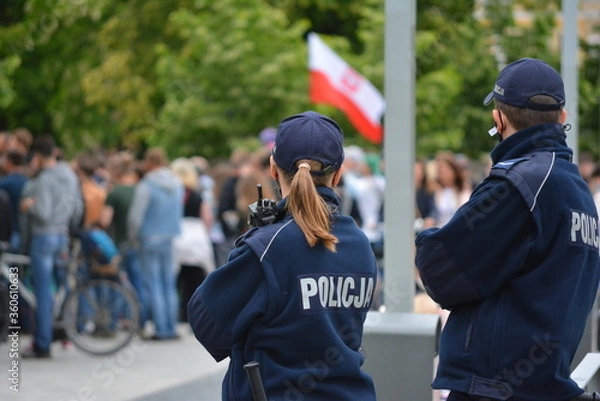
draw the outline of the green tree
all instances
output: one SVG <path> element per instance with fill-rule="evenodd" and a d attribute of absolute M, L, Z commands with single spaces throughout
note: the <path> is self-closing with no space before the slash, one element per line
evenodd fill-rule
<path fill-rule="evenodd" d="M 417 70 L 416 105 L 417 151 L 420 156 L 431 156 L 440 150 L 450 150 L 464 153 L 475 158 L 482 152 L 489 150 L 493 144 L 485 132 L 491 121 L 488 110 L 483 107 L 482 101 L 489 91 L 495 77 L 495 61 L 490 52 L 489 43 L 485 28 L 475 16 L 475 5 L 473 1 L 446 2 L 440 1 L 419 2 L 418 27 L 416 40 Z"/>
<path fill-rule="evenodd" d="M 585 55 L 580 72 L 579 91 L 579 134 L 580 150 L 588 152 L 597 158 L 600 158 L 600 45 L 596 44 L 590 44 L 583 42 L 582 47 Z"/>
<path fill-rule="evenodd" d="M 89 39 L 94 33 L 95 24 L 105 2 L 101 0 L 92 2 L 85 0 L 58 0 L 40 1 L 31 0 L 26 2 L 20 2 L 20 8 L 13 13 L 23 19 L 12 20 L 10 24 L 0 28 L 0 57 L 18 57 L 20 61 L 19 68 L 13 73 L 13 89 L 17 94 L 9 104 L 3 105 L 0 119 L 7 127 L 25 126 L 37 133 L 44 132 L 56 133 L 61 127 L 61 112 L 71 112 L 77 119 L 69 120 L 69 124 L 90 129 L 94 128 L 84 116 L 88 112 L 81 107 L 77 110 L 77 106 L 83 103 L 80 97 L 77 103 L 67 104 L 63 101 L 63 92 L 75 92 L 80 86 L 77 78 L 88 68 L 90 56 Z M 77 131 L 73 138 L 81 137 L 81 132 Z M 61 132 L 65 138 L 71 132 Z"/>
<path fill-rule="evenodd" d="M 307 74 L 305 45 L 302 35 L 307 25 L 303 21 L 290 25 L 285 13 L 262 2 L 247 1 L 241 9 L 240 1 L 223 0 L 218 2 L 197 0 L 193 8 L 178 10 L 170 15 L 168 27 L 183 44 L 177 48 L 159 46 L 159 58 L 156 67 L 158 89 L 165 94 L 165 101 L 158 114 L 155 135 L 150 138 L 151 143 L 161 143 L 172 149 L 177 147 L 183 154 L 200 153 L 210 157 L 227 154 L 237 138 L 256 138 L 259 132 L 268 125 L 275 125 L 285 116 L 307 107 Z"/>
<path fill-rule="evenodd" d="M 275 125 L 287 115 L 310 108 L 332 115 L 345 131 L 347 142 L 376 149 L 360 137 L 341 112 L 327 106 L 309 104 L 305 35 L 310 31 L 320 34 L 332 49 L 383 92 L 384 72 L 384 0 L 128 0 L 17 0 L 0 4 L 0 129 L 26 126 L 36 133 L 52 132 L 71 154 L 86 149 L 124 146 L 138 148 L 150 145 L 165 145 L 173 155 L 201 153 L 209 157 L 225 157 L 236 144 L 252 142 L 263 127 Z M 502 65 L 521 57 L 539 57 L 559 68 L 556 22 L 561 2 L 537 0 L 520 1 L 490 0 L 483 5 L 475 0 L 419 0 L 416 39 L 416 93 L 417 151 L 427 157 L 444 148 L 474 156 L 487 151 L 495 144 L 485 133 L 491 125 L 490 109 L 481 105 Z M 598 153 L 598 48 L 583 44 L 584 60 L 580 77 L 580 130 L 582 147 Z M 517 6 L 531 14 L 530 22 L 515 21 L 514 12 Z"/>
<path fill-rule="evenodd" d="M 12 76 L 21 62 L 20 56 L 15 55 L 10 56 L 0 60 L 0 107 L 6 107 L 11 104 L 16 96 L 16 93 L 13 88 Z"/>

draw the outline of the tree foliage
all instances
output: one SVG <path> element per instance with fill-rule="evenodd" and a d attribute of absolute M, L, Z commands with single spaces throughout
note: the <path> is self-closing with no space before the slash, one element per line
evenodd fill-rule
<path fill-rule="evenodd" d="M 69 153 L 102 147 L 127 147 L 138 149 L 153 145 L 165 146 L 172 155 L 202 154 L 209 157 L 226 157 L 235 145 L 255 139 L 262 128 L 276 125 L 284 116 L 311 108 L 330 114 L 343 126 L 348 142 L 368 146 L 339 110 L 308 104 L 306 33 L 316 31 L 336 52 L 384 93 L 384 0 L 16 0 L 0 4 L 0 129 L 26 126 L 35 133 L 52 132 Z M 487 0 L 485 7 L 475 0 L 419 0 L 417 9 L 416 68 L 417 153 L 428 156 L 443 148 L 476 156 L 494 146 L 486 132 L 492 123 L 490 109 L 481 105 L 503 64 L 522 57 L 539 57 L 558 69 L 560 58 L 556 25 L 561 3 L 557 0 Z M 598 148 L 599 48 L 582 43 L 584 54 L 580 77 L 580 120 L 581 147 L 597 154 Z M 524 22 L 515 18 L 515 10 L 527 10 L 531 20 Z"/>
<path fill-rule="evenodd" d="M 169 16 L 168 26 L 182 44 L 175 49 L 164 45 L 158 47 L 158 61 L 156 65 L 157 89 L 166 95 L 164 104 L 158 114 L 156 135 L 150 139 L 155 143 L 166 140 L 168 145 L 189 153 L 201 148 L 205 154 L 212 156 L 226 152 L 232 139 L 256 135 L 267 125 L 273 125 L 286 116 L 308 106 L 306 100 L 306 51 L 302 35 L 308 25 L 301 21 L 291 25 L 284 12 L 259 3 L 239 11 L 234 0 L 197 1 L 192 8 L 178 10 Z"/>

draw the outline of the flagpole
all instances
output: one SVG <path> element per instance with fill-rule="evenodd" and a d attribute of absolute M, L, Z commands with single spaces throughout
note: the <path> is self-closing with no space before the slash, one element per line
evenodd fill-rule
<path fill-rule="evenodd" d="M 386 182 L 385 204 L 384 283 L 384 303 L 388 312 L 413 312 L 414 289 L 413 248 L 414 234 L 413 230 L 415 202 L 413 170 L 415 147 L 415 56 L 414 44 L 416 25 L 416 1 L 391 1 L 386 1 L 385 48 L 385 79 L 384 83 L 386 103 L 384 127 L 384 151 Z"/>
<path fill-rule="evenodd" d="M 413 400 L 432 400 L 431 382 L 434 370 L 433 363 L 439 328 L 439 317 L 434 314 L 421 314 L 413 313 L 414 288 L 413 245 L 414 206 L 415 202 L 413 174 L 415 138 L 415 58 L 414 43 L 416 27 L 416 0 L 385 0 L 385 90 L 386 106 L 384 126 L 384 149 L 386 184 L 385 196 L 384 289 L 385 313 L 369 312 L 365 325 L 363 347 L 367 356 L 363 367 L 372 377 L 377 390 L 377 400 L 382 401 Z"/>
<path fill-rule="evenodd" d="M 573 151 L 573 162 L 578 163 L 578 147 L 579 121 L 578 108 L 579 104 L 578 93 L 578 31 L 577 20 L 579 0 L 562 0 L 563 28 L 563 32 L 561 52 L 561 74 L 564 81 L 566 96 L 566 106 L 568 117 L 568 122 L 571 126 L 571 130 L 567 132 L 567 142 Z"/>

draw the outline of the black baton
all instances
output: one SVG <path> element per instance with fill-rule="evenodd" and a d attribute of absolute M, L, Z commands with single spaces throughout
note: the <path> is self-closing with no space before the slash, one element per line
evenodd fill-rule
<path fill-rule="evenodd" d="M 254 401 L 267 401 L 267 400 L 260 373 L 259 368 L 259 362 L 251 361 L 243 366 L 248 376 Z"/>

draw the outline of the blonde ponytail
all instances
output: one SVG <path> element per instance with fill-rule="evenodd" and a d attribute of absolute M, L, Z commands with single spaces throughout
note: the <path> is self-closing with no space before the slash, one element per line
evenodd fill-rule
<path fill-rule="evenodd" d="M 311 170 L 318 171 L 323 167 L 320 162 L 305 159 L 297 162 L 296 164 L 299 168 L 295 174 L 289 173 L 285 173 L 286 180 L 291 181 L 290 189 L 287 201 L 287 208 L 304 234 L 309 246 L 313 247 L 320 242 L 330 251 L 336 252 L 336 245 L 339 241 L 337 237 L 331 234 L 331 211 L 329 207 L 317 191 L 316 185 L 327 185 L 332 175 L 316 176 L 311 175 Z"/>

